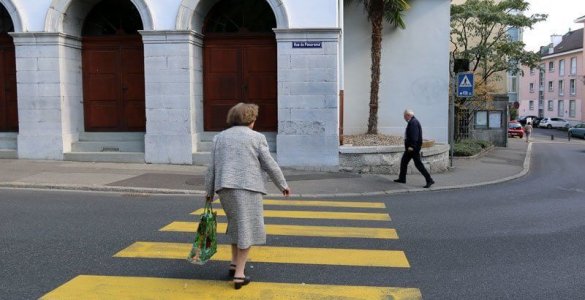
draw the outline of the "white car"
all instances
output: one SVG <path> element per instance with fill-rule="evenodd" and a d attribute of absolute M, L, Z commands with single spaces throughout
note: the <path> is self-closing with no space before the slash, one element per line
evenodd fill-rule
<path fill-rule="evenodd" d="M 553 118 L 543 118 L 540 122 L 538 127 L 551 129 L 552 128 L 564 128 L 569 126 L 569 122 L 561 118 L 551 117 Z"/>

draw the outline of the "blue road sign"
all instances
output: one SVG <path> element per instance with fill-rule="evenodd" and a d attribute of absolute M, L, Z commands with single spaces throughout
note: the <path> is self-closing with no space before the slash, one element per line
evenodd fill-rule
<path fill-rule="evenodd" d="M 474 74 L 472 73 L 458 73 L 457 78 L 457 96 L 460 97 L 472 97 L 474 93 Z"/>

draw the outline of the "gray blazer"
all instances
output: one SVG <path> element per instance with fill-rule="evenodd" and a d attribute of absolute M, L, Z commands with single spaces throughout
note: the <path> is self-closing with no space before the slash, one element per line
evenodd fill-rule
<path fill-rule="evenodd" d="M 264 171 L 268 174 L 277 187 L 282 191 L 288 187 L 287 183 L 279 166 L 271 156 L 265 136 L 253 130 L 246 126 L 235 126 L 223 131 L 214 137 L 211 163 L 208 169 L 206 180 L 206 191 L 208 196 L 213 196 L 215 192 L 221 190 L 222 188 L 243 189 L 266 194 L 265 183 L 266 179 Z"/>

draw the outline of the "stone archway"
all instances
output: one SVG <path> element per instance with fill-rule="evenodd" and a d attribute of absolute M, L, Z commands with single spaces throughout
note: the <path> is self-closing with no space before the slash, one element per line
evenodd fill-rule
<path fill-rule="evenodd" d="M 9 14 L 12 20 L 12 21 L 14 28 L 14 32 L 22 32 L 24 31 L 22 19 L 18 8 L 9 0 L 0 0 L 0 4 L 2 4 Z"/>
<path fill-rule="evenodd" d="M 219 0 L 182 0 L 176 20 L 176 30 L 193 30 L 201 34 L 205 17 L 209 11 Z M 289 28 L 289 20 L 287 11 L 285 5 L 282 0 L 265 0 L 271 7 L 275 16 L 277 24 L 277 28 L 281 29 L 285 29 Z"/>
<path fill-rule="evenodd" d="M 96 3 L 100 2 L 102 0 L 90 0 L 86 1 L 68 0 L 52 0 L 52 1 L 45 20 L 45 32 L 60 32 L 75 36 L 80 36 L 83 22 L 86 16 Z M 143 30 L 154 30 L 154 24 L 151 12 L 148 6 L 144 0 L 130 0 L 138 10 L 143 23 Z"/>

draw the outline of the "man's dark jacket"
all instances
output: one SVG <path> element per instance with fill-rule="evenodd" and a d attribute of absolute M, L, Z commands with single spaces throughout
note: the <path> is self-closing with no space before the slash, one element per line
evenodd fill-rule
<path fill-rule="evenodd" d="M 415 152 L 419 152 L 421 150 L 423 138 L 422 140 L 422 128 L 418 120 L 413 116 L 412 116 L 406 128 L 405 140 L 404 142 L 406 151 L 411 146 Z"/>

